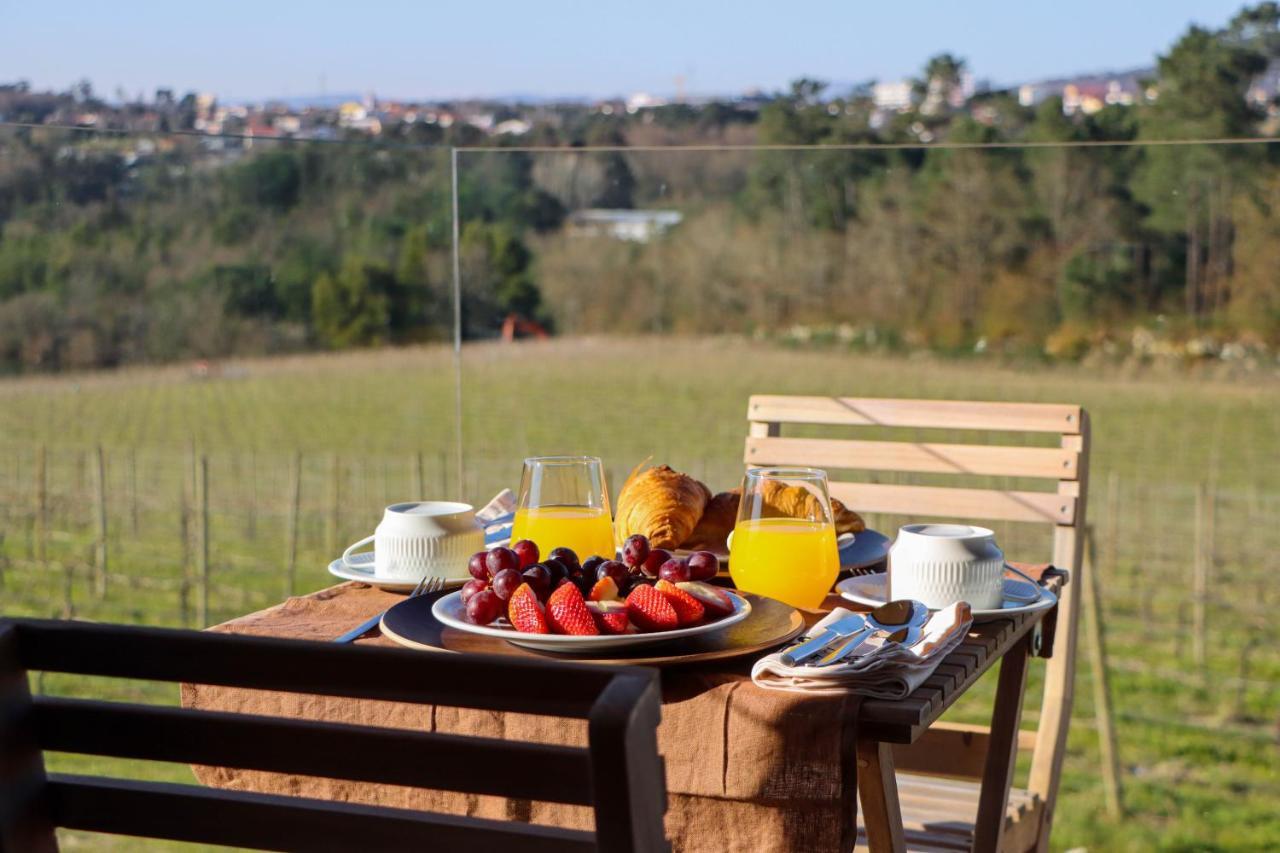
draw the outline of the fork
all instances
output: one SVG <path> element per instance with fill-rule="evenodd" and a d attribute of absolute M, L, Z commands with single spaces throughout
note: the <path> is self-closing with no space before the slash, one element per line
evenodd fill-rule
<path fill-rule="evenodd" d="M 342 643 L 350 643 L 377 627 L 385 611 L 376 615 L 360 625 L 336 638 L 333 642 Z M 424 576 L 409 594 L 408 598 L 413 598 L 437 592 L 444 588 L 445 579 L 437 576 Z"/>

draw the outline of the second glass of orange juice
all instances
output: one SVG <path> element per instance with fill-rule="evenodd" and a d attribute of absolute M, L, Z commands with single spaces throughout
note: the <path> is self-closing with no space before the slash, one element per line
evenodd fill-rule
<path fill-rule="evenodd" d="M 525 459 L 512 533 L 512 542 L 524 539 L 533 540 L 544 558 L 555 547 L 571 548 L 581 561 L 595 554 L 612 560 L 616 551 L 608 493 L 601 461 L 597 456 L 550 456 Z"/>
<path fill-rule="evenodd" d="M 776 599 L 796 607 L 815 608 L 820 605 L 836 580 L 839 569 L 839 559 L 824 470 L 809 468 L 749 469 L 744 479 L 738 517 L 731 541 L 729 568 L 735 585 L 744 590 Z"/>

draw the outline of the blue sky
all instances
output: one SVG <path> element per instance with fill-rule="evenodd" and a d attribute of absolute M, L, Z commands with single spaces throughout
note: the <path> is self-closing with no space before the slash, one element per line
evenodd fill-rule
<path fill-rule="evenodd" d="M 386 97 L 445 97 L 520 93 L 604 96 L 642 91 L 671 93 L 679 75 L 690 93 L 736 93 L 751 87 L 777 89 L 801 74 L 843 82 L 898 78 L 915 73 L 929 55 L 947 49 L 967 59 L 976 75 L 1002 84 L 1082 71 L 1128 68 L 1153 62 L 1191 22 L 1220 27 L 1243 4 L 1218 0 L 1072 0 L 989 0 L 902 2 L 775 2 L 700 0 L 631 2 L 552 0 L 490 0 L 486 2 L 271 0 L 215 0 L 197 3 L 150 0 L 0 0 L 0 82 L 26 78 L 38 88 L 63 88 L 85 76 L 107 97 L 120 87 L 131 96 L 162 85 L 241 98 L 374 91 Z"/>

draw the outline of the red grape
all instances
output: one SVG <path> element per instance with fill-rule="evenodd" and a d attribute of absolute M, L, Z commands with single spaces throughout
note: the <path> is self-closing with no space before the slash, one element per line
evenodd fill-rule
<path fill-rule="evenodd" d="M 465 605 L 473 595 L 490 587 L 486 580 L 473 579 L 465 583 L 461 589 L 460 598 Z"/>
<path fill-rule="evenodd" d="M 544 564 L 535 564 L 525 569 L 522 575 L 524 581 L 528 583 L 538 598 L 545 601 L 551 590 L 552 582 L 551 574 Z"/>
<path fill-rule="evenodd" d="M 540 555 L 537 544 L 531 540 L 525 539 L 517 542 L 511 546 L 513 551 L 518 555 L 520 562 L 519 568 L 522 570 L 538 562 Z"/>
<path fill-rule="evenodd" d="M 493 577 L 499 572 L 505 569 L 520 570 L 520 558 L 514 550 L 504 547 L 493 548 L 488 552 L 485 563 L 488 570 L 489 577 Z"/>
<path fill-rule="evenodd" d="M 719 570 L 719 559 L 714 553 L 707 551 L 699 551 L 687 558 L 692 581 L 706 581 L 715 577 Z"/>
<path fill-rule="evenodd" d="M 597 568 L 594 580 L 600 580 L 606 577 L 611 577 L 621 590 L 624 586 L 629 574 L 628 567 L 621 562 L 616 560 L 609 560 L 601 563 Z"/>
<path fill-rule="evenodd" d="M 504 569 L 496 574 L 492 581 L 492 589 L 499 599 L 506 602 L 525 579 L 518 570 L 511 569 Z"/>
<path fill-rule="evenodd" d="M 650 553 L 650 544 L 648 539 L 640 534 L 634 534 L 627 539 L 622 548 L 623 560 L 630 567 L 640 567 L 644 565 Z"/>
<path fill-rule="evenodd" d="M 563 560 L 553 557 L 549 557 L 541 563 L 547 570 L 550 574 L 552 588 L 558 585 L 559 580 L 569 575 L 569 567 Z"/>
<path fill-rule="evenodd" d="M 597 579 L 597 570 L 600 565 L 606 562 L 606 558 L 598 555 L 592 555 L 582 562 L 582 569 L 585 576 L 593 579 Z"/>
<path fill-rule="evenodd" d="M 465 606 L 468 619 L 475 624 L 486 625 L 498 618 L 504 611 L 503 603 L 493 591 L 487 589 L 479 592 L 472 596 Z"/>
<path fill-rule="evenodd" d="M 490 576 L 486 564 L 488 553 L 487 551 L 481 551 L 472 555 L 469 559 L 468 566 L 468 570 L 472 577 L 478 580 L 487 581 Z"/>
<path fill-rule="evenodd" d="M 672 558 L 672 554 L 668 550 L 662 549 L 652 549 L 643 563 L 640 568 L 646 576 L 653 578 L 657 578 L 660 567 L 666 562 Z"/>
<path fill-rule="evenodd" d="M 659 578 L 672 583 L 684 582 L 691 579 L 691 570 L 689 565 L 686 561 L 676 558 L 672 558 L 663 563 L 659 570 Z"/>
<path fill-rule="evenodd" d="M 581 564 L 577 555 L 572 549 L 565 547 L 557 547 L 550 552 L 548 558 L 558 560 L 565 566 L 568 575 L 577 575 L 581 573 Z"/>

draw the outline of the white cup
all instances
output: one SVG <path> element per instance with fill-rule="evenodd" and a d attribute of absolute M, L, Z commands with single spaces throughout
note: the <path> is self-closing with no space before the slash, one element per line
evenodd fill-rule
<path fill-rule="evenodd" d="M 374 577 L 385 580 L 417 581 L 428 575 L 451 579 L 461 579 L 468 576 L 467 563 L 471 554 L 484 549 L 484 532 L 471 505 L 457 502 L 424 501 L 398 503 L 386 507 L 382 520 L 375 529 L 375 533 L 349 546 L 343 553 L 342 562 L 349 569 L 359 568 L 350 560 L 354 551 L 372 542 L 374 546 Z"/>
<path fill-rule="evenodd" d="M 932 609 L 940 609 L 958 601 L 966 601 L 976 610 L 999 609 L 1003 603 L 1004 556 L 990 529 L 956 524 L 912 524 L 901 527 L 888 556 L 888 599 L 915 599 Z"/>

